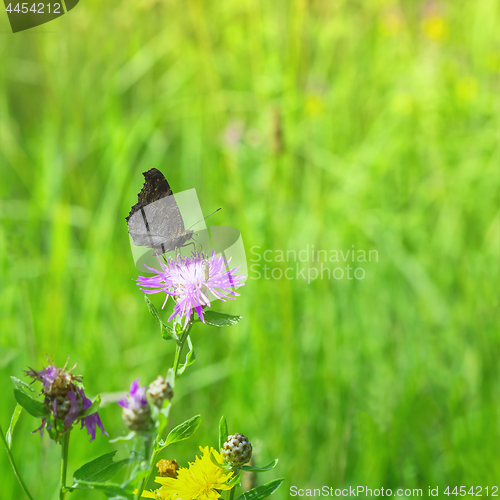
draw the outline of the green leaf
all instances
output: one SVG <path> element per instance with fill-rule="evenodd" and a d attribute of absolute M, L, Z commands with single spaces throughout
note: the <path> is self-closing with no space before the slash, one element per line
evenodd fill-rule
<path fill-rule="evenodd" d="M 242 316 L 235 316 L 231 315 L 210 310 L 209 310 L 204 313 L 204 319 L 206 323 L 215 326 L 219 327 L 232 326 L 237 324 L 242 318 Z"/>
<path fill-rule="evenodd" d="M 11 420 L 11 422 L 6 434 L 6 439 L 9 450 L 10 449 L 12 445 L 12 439 L 14 428 L 22 412 L 23 407 L 21 405 L 17 404 L 14 410 Z"/>
<path fill-rule="evenodd" d="M 168 419 L 171 407 L 171 402 L 169 401 L 164 401 L 163 404 L 164 406 L 166 402 L 168 404 L 160 410 L 160 414 L 164 417 Z"/>
<path fill-rule="evenodd" d="M 167 415 L 161 411 L 160 411 L 158 415 L 158 434 L 160 437 L 163 433 L 168 424 L 168 415 Z M 166 408 L 166 409 L 170 409 L 170 405 Z"/>
<path fill-rule="evenodd" d="M 25 409 L 29 413 L 33 416 L 39 418 L 47 417 L 50 413 L 46 406 L 42 403 L 36 400 L 23 391 L 15 388 L 14 395 L 17 403 Z"/>
<path fill-rule="evenodd" d="M 250 472 L 265 472 L 271 470 L 277 465 L 278 461 L 278 459 L 276 459 L 267 465 L 262 467 L 250 466 L 245 465 L 241 467 L 242 470 Z"/>
<path fill-rule="evenodd" d="M 134 488 L 130 486 L 111 483 L 96 482 L 86 481 L 82 481 L 68 489 L 72 491 L 78 489 L 87 489 L 98 490 L 104 493 L 108 499 L 113 500 L 134 500 Z"/>
<path fill-rule="evenodd" d="M 162 336 L 165 340 L 178 340 L 172 328 L 162 322 L 160 315 L 158 311 L 154 305 L 150 300 L 146 294 L 144 297 L 149 311 L 156 321 L 160 327 L 160 329 Z"/>
<path fill-rule="evenodd" d="M 163 449 L 171 444 L 188 439 L 193 433 L 197 430 L 201 423 L 201 415 L 197 415 L 184 422 L 176 427 L 170 432 L 165 440 L 159 443 L 160 447 L 159 449 Z"/>
<path fill-rule="evenodd" d="M 134 458 L 129 458 L 114 462 L 113 458 L 117 451 L 114 451 L 103 455 L 87 463 L 74 472 L 73 476 L 75 483 L 85 482 L 100 483 L 107 481 L 111 478 L 124 466 L 136 460 Z"/>
<path fill-rule="evenodd" d="M 86 417 L 93 414 L 97 412 L 100 406 L 101 402 L 101 395 L 97 395 L 91 406 L 84 411 L 80 416 L 81 417 Z"/>
<path fill-rule="evenodd" d="M 280 478 L 271 481 L 261 486 L 259 486 L 248 491 L 239 496 L 236 500 L 262 500 L 274 493 L 277 490 L 284 480 L 284 478 Z"/>
<path fill-rule="evenodd" d="M 230 470 L 233 468 L 229 465 L 223 464 L 224 463 L 219 463 L 211 451 L 210 450 L 210 454 L 209 454 L 211 462 L 215 465 L 224 470 Z"/>
<path fill-rule="evenodd" d="M 23 391 L 23 390 L 27 390 L 31 392 L 36 392 L 34 388 L 30 385 L 15 377 L 12 376 L 10 377 L 16 389 Z"/>
<path fill-rule="evenodd" d="M 158 311 L 154 305 L 150 300 L 146 294 L 144 297 L 146 303 L 149 310 L 149 311 L 156 321 L 160 326 L 163 324 L 160 316 L 158 312 Z"/>
<path fill-rule="evenodd" d="M 185 362 L 180 366 L 179 367 L 177 371 L 178 375 L 180 375 L 184 372 L 186 368 L 194 363 L 196 359 L 193 346 L 189 335 L 187 338 L 188 348 L 189 346 L 189 352 L 187 353 Z"/>
<path fill-rule="evenodd" d="M 233 487 L 238 486 L 241 480 L 241 475 L 239 474 L 229 480 L 226 484 L 227 485 L 231 487 Z"/>
<path fill-rule="evenodd" d="M 172 388 L 173 390 L 175 387 L 175 374 L 173 369 L 171 368 L 170 367 L 165 378 Z"/>
<path fill-rule="evenodd" d="M 151 416 L 156 425 L 157 431 L 156 433 L 161 436 L 168 423 L 168 418 L 171 407 L 171 402 L 167 400 L 163 402 L 164 407 L 159 408 L 152 404 Z"/>
<path fill-rule="evenodd" d="M 175 334 L 172 328 L 167 325 L 162 323 L 161 326 L 161 332 L 163 339 L 164 339 L 168 341 L 173 340 L 177 340 L 178 338 Z"/>
<path fill-rule="evenodd" d="M 97 486 L 99 487 L 95 488 L 101 490 L 106 496 L 110 500 L 133 500 L 135 497 L 134 490 L 130 489 L 126 490 L 120 485 L 111 484 L 107 484 L 102 486 Z"/>
<path fill-rule="evenodd" d="M 183 329 L 180 323 L 180 318 L 181 317 L 177 316 L 174 321 L 174 327 L 175 333 L 179 340 L 181 338 L 183 334 Z"/>
<path fill-rule="evenodd" d="M 39 418 L 47 417 L 50 413 L 44 404 L 32 397 L 29 393 L 35 393 L 35 390 L 30 385 L 15 377 L 11 376 L 11 380 L 15 386 L 14 395 L 19 406 L 20 406 L 33 416 Z M 19 416 L 18 414 L 16 417 L 17 406 L 11 421 L 11 426 L 9 429 L 8 434 L 12 439 L 12 431 L 9 435 L 9 431 L 13 430 Z"/>
<path fill-rule="evenodd" d="M 219 452 L 222 453 L 222 449 L 223 445 L 226 441 L 228 436 L 228 429 L 226 420 L 224 416 L 222 416 L 219 423 Z"/>

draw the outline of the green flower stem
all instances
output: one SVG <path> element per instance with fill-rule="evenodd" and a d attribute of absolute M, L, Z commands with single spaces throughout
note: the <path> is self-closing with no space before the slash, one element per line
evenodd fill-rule
<path fill-rule="evenodd" d="M 67 491 L 66 486 L 67 466 L 68 462 L 68 456 L 70 435 L 70 431 L 63 434 L 61 442 L 62 449 L 61 452 L 61 465 L 60 486 L 59 499 L 64 500 L 66 496 Z"/>
<path fill-rule="evenodd" d="M 181 338 L 176 347 L 176 351 L 174 359 L 173 368 L 175 378 L 177 378 L 177 373 L 179 364 L 181 357 L 182 351 L 186 340 L 192 327 L 193 323 L 194 322 L 190 321 L 184 330 Z"/>
<path fill-rule="evenodd" d="M 15 475 L 19 482 L 21 487 L 26 495 L 30 500 L 33 500 L 33 498 L 19 473 L 19 472 L 15 463 L 4 434 L 4 433 L 2 428 L 0 424 L 0 435 L 11 465 L 13 469 Z"/>
<path fill-rule="evenodd" d="M 156 444 L 160 438 L 159 436 L 158 436 L 154 444 L 153 451 L 151 455 L 150 465 L 148 475 L 139 489 L 141 494 L 145 487 L 148 483 L 151 477 L 153 469 L 155 465 L 156 460 L 160 452 L 160 451 L 156 449 Z M 136 496 L 136 500 L 140 498 L 140 496 Z"/>
<path fill-rule="evenodd" d="M 236 485 L 234 485 L 227 493 L 227 500 L 233 500 L 234 498 L 235 491 Z M 234 467 L 232 468 L 233 474 L 232 478 L 233 478 L 237 476 L 239 472 L 239 468 Z"/>
<path fill-rule="evenodd" d="M 231 490 L 229 490 L 228 500 L 233 500 L 234 498 L 234 496 L 236 485 L 232 487 Z"/>
<path fill-rule="evenodd" d="M 147 484 L 148 484 L 154 469 L 155 463 L 159 454 L 160 450 L 157 450 L 157 443 L 161 440 L 161 436 L 157 435 L 154 444 L 152 452 L 151 450 L 147 451 L 146 457 L 151 452 L 150 466 L 148 475 L 141 483 L 136 493 L 134 498 L 137 500 L 141 497 L 143 491 Z M 173 369 L 175 378 L 177 378 L 177 374 L 180 361 L 183 349 L 184 346 L 190 331 L 193 325 L 193 321 L 189 321 L 188 325 L 186 327 L 183 331 L 181 338 L 177 343 L 176 348 L 173 365 L 172 369 Z"/>
<path fill-rule="evenodd" d="M 131 480 L 135 478 L 135 474 L 134 476 L 132 475 L 135 470 L 135 465 L 133 461 L 130 461 L 126 468 L 125 479 L 125 481 L 123 482 L 127 483 L 131 481 Z M 129 452 L 129 456 L 135 456 L 137 453 L 138 447 L 137 443 L 138 439 L 134 438 L 132 441 L 132 446 L 130 451 Z"/>
<path fill-rule="evenodd" d="M 134 496 L 134 500 L 139 500 L 141 497 L 143 491 L 150 479 L 152 471 L 152 465 L 154 461 L 153 457 L 156 453 L 151 451 L 152 445 L 152 440 L 150 436 L 144 437 L 145 445 L 145 458 L 151 454 L 150 465 L 148 476 L 142 480 Z M 156 446 L 156 439 L 155 444 Z"/>

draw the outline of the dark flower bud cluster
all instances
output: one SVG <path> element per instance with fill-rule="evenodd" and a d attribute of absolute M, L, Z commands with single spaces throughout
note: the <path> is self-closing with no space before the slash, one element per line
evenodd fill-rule
<path fill-rule="evenodd" d="M 45 397 L 43 402 L 47 409 L 49 416 L 42 419 L 42 425 L 36 430 L 43 434 L 44 427 L 47 429 L 51 437 L 58 441 L 61 435 L 69 432 L 77 421 L 81 420 L 81 428 L 85 427 L 93 442 L 95 438 L 97 426 L 101 429 L 102 433 L 106 434 L 99 416 L 97 412 L 83 417 L 85 411 L 93 404 L 85 395 L 82 377 L 71 374 L 71 370 L 66 370 L 66 365 L 62 368 L 50 364 L 39 371 L 31 369 L 25 373 L 33 379 L 42 383 L 41 394 Z"/>
<path fill-rule="evenodd" d="M 221 450 L 224 461 L 235 467 L 240 467 L 250 461 L 252 454 L 252 447 L 247 437 L 240 433 L 236 433 L 232 435 L 229 435 Z"/>
<path fill-rule="evenodd" d="M 147 394 L 151 401 L 156 407 L 161 408 L 165 400 L 171 400 L 174 394 L 171 386 L 169 382 L 162 376 L 158 376 L 148 387 Z"/>

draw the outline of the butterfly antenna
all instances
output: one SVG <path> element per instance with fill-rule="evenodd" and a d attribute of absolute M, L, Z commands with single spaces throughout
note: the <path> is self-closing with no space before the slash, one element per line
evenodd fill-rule
<path fill-rule="evenodd" d="M 202 219 L 198 221 L 189 228 L 190 229 L 197 224 L 202 221 L 209 217 L 217 212 L 223 208 L 221 207 L 220 207 L 214 211 L 213 212 Z"/>

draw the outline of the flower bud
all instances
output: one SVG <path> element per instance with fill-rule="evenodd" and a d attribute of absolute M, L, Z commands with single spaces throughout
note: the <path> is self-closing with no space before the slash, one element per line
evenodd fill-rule
<path fill-rule="evenodd" d="M 139 387 L 139 379 L 136 379 L 131 385 L 129 394 L 119 400 L 118 403 L 122 408 L 122 418 L 126 427 L 135 432 L 149 432 L 154 425 L 151 415 L 151 409 L 147 401 L 145 394 L 147 387 Z"/>
<path fill-rule="evenodd" d="M 165 400 L 171 400 L 173 397 L 173 390 L 169 382 L 162 376 L 158 376 L 149 386 L 147 392 L 147 393 L 152 403 L 159 408 L 161 408 Z"/>
<path fill-rule="evenodd" d="M 126 427 L 133 431 L 140 432 L 149 430 L 152 424 L 151 411 L 149 406 L 145 406 L 137 409 L 131 408 L 122 408 L 122 419 Z"/>
<path fill-rule="evenodd" d="M 168 460 L 162 459 L 156 464 L 160 477 L 164 477 L 177 478 L 177 472 L 180 468 L 175 460 Z"/>
<path fill-rule="evenodd" d="M 235 433 L 237 434 L 229 435 L 222 448 L 222 456 L 227 463 L 235 467 L 240 467 L 251 460 L 252 453 L 252 447 L 247 437 L 240 433 Z"/>

